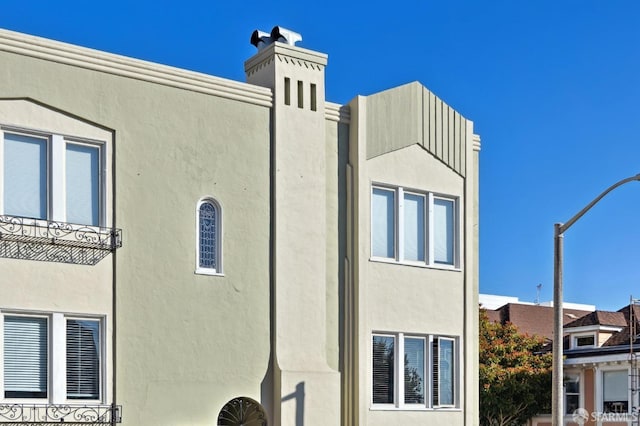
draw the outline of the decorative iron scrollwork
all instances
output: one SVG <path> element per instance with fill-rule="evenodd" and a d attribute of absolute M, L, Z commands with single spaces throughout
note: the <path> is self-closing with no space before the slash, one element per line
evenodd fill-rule
<path fill-rule="evenodd" d="M 218 426 L 266 426 L 267 424 L 266 415 L 264 409 L 259 403 L 252 399 L 247 397 L 237 397 L 228 402 L 221 410 L 218 417 Z"/>
<path fill-rule="evenodd" d="M 122 233 L 121 229 L 81 225 L 5 215 L 0 217 L 0 257 L 8 258 L 90 265 L 96 264 L 114 250 L 122 246 Z"/>
<path fill-rule="evenodd" d="M 0 424 L 25 425 L 69 424 L 80 425 L 112 425 L 117 423 L 121 423 L 121 406 L 115 405 L 81 405 L 83 406 L 63 404 L 61 405 L 53 404 L 0 404 Z"/>

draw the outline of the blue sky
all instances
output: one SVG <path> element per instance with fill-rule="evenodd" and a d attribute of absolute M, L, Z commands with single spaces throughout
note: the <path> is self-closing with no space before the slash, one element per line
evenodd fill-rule
<path fill-rule="evenodd" d="M 541 300 L 552 299 L 553 222 L 566 221 L 610 184 L 640 172 L 640 2 L 628 0 L 438 1 L 431 0 L 286 2 L 223 1 L 113 1 L 103 2 L 34 0 L 5 2 L 0 18 L 0 27 L 88 47 L 243 81 L 243 62 L 256 52 L 248 40 L 253 29 L 269 30 L 277 24 L 303 34 L 301 46 L 329 54 L 329 63 L 326 72 L 327 100 L 346 104 L 351 98 L 417 80 L 471 120 L 482 139 L 481 166 L 481 238 L 480 291 L 486 293 L 516 296 L 528 302 L 536 298 L 536 284 L 542 284 Z M 601 309 L 615 310 L 627 304 L 631 294 L 640 298 L 640 182 L 632 182 L 613 192 L 568 231 L 565 237 L 565 301 L 595 304 Z"/>

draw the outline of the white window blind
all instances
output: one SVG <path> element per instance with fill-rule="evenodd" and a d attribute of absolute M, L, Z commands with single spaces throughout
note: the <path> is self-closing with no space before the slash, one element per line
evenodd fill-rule
<path fill-rule="evenodd" d="M 454 221 L 455 213 L 453 200 L 437 198 L 433 202 L 434 226 L 434 261 L 437 263 L 450 264 L 454 264 Z"/>
<path fill-rule="evenodd" d="M 372 248 L 373 256 L 388 258 L 395 258 L 395 191 L 378 188 L 374 188 L 372 192 Z"/>
<path fill-rule="evenodd" d="M 404 343 L 404 395 L 405 403 L 410 404 L 424 404 L 425 398 L 425 342 L 425 338 L 405 338 Z"/>
<path fill-rule="evenodd" d="M 98 147 L 94 146 L 66 143 L 65 167 L 66 191 L 66 222 L 99 226 L 100 198 L 100 152 Z"/>
<path fill-rule="evenodd" d="M 47 398 L 48 360 L 48 324 L 46 318 L 11 316 L 4 316 L 4 384 L 5 398 Z"/>
<path fill-rule="evenodd" d="M 9 133 L 4 134 L 4 177 L 4 214 L 32 218 L 47 219 L 47 139 Z"/>
<path fill-rule="evenodd" d="M 80 320 L 68 319 L 67 324 L 66 339 L 66 366 L 67 388 L 67 399 L 98 399 L 100 394 L 100 322 L 93 320 Z"/>
<path fill-rule="evenodd" d="M 425 261 L 425 197 L 417 194 L 404 193 L 404 259 L 412 261 Z"/>
<path fill-rule="evenodd" d="M 627 370 L 622 370 L 618 371 L 605 371 L 603 375 L 604 402 L 621 401 L 627 401 L 629 388 L 628 381 L 628 374 Z"/>

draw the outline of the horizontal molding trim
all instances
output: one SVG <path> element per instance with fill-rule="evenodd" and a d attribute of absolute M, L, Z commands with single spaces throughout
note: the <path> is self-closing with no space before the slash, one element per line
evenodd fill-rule
<path fill-rule="evenodd" d="M 266 107 L 272 107 L 273 101 L 273 95 L 270 89 L 173 67 L 113 54 L 34 36 L 27 35 L 7 30 L 0 29 L 0 51 L 18 54 L 40 59 L 149 82 L 221 97 Z"/>
<path fill-rule="evenodd" d="M 325 102 L 325 119 L 327 120 L 349 124 L 350 122 L 350 110 L 349 106 L 343 106 L 339 104 Z"/>

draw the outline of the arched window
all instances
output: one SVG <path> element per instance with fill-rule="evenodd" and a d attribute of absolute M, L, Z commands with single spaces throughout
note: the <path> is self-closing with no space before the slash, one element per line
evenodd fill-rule
<path fill-rule="evenodd" d="M 197 245 L 196 249 L 197 255 L 196 273 L 205 274 L 222 274 L 221 237 L 222 236 L 221 227 L 222 216 L 219 204 L 213 198 L 203 198 L 198 202 L 196 214 L 197 220 Z"/>

